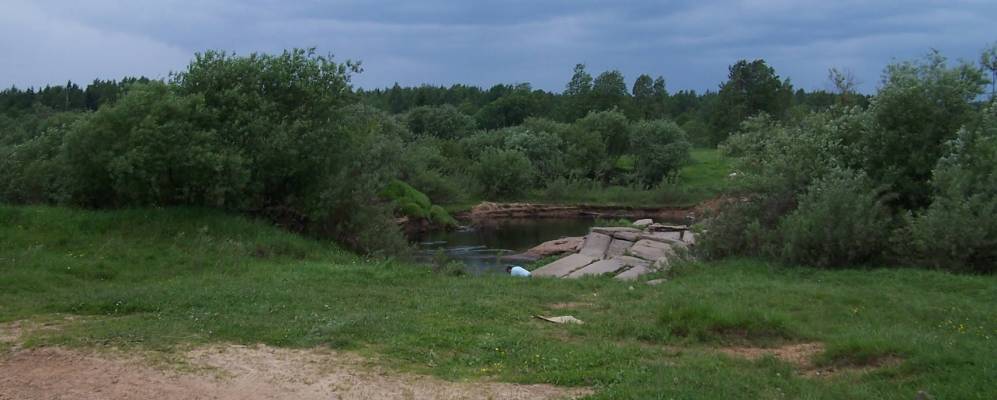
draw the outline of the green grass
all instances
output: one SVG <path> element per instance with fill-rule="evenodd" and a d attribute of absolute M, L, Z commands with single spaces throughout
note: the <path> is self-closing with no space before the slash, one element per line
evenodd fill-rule
<path fill-rule="evenodd" d="M 807 268 L 777 267 L 749 260 L 678 266 L 667 284 L 654 286 L 596 278 L 576 280 L 518 279 L 502 275 L 454 277 L 398 262 L 360 259 L 330 244 L 298 237 L 243 218 L 200 209 L 153 209 L 106 212 L 57 208 L 0 206 L 0 322 L 25 319 L 42 320 L 77 315 L 60 330 L 37 332 L 26 345 L 104 346 L 170 352 L 180 346 L 223 342 L 305 348 L 323 346 L 380 354 L 392 367 L 454 379 L 482 379 L 592 387 L 596 398 L 717 398 L 910 399 L 921 389 L 939 398 L 992 399 L 997 372 L 997 278 L 908 269 L 826 271 Z M 824 365 L 859 364 L 886 354 L 900 358 L 903 362 L 868 373 L 844 373 L 828 379 L 810 379 L 794 373 L 790 365 L 772 358 L 750 361 L 720 355 L 714 348 L 731 345 L 766 345 L 819 340 L 829 349 L 817 361 Z M 586 324 L 565 326 L 536 321 L 531 314 L 574 315 Z M 554 303 L 579 303 L 576 309 L 552 309 Z"/>

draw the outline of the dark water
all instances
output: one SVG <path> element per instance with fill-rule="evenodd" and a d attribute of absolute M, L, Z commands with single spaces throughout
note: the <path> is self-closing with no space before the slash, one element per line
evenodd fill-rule
<path fill-rule="evenodd" d="M 430 262 L 442 257 L 464 263 L 472 273 L 479 273 L 495 271 L 502 271 L 506 263 L 498 260 L 499 256 L 518 254 L 543 242 L 569 236 L 584 236 L 595 223 L 595 219 L 503 219 L 470 226 L 459 230 L 447 232 L 431 232 L 422 234 L 411 238 L 419 246 L 417 261 Z"/>

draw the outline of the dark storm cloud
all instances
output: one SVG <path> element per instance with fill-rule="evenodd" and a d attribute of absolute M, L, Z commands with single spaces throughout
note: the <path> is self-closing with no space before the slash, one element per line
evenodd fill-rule
<path fill-rule="evenodd" d="M 593 72 L 616 67 L 632 79 L 641 72 L 665 76 L 671 89 L 712 89 L 725 79 L 727 66 L 739 59 L 764 58 L 799 87 L 824 88 L 828 67 L 850 68 L 872 91 L 884 66 L 895 59 L 912 59 L 936 48 L 952 58 L 974 59 L 982 47 L 997 38 L 990 24 L 997 16 L 997 2 L 965 0 L 933 1 L 801 1 L 779 0 L 708 1 L 453 1 L 343 0 L 339 1 L 207 0 L 203 1 L 49 0 L 4 0 L 0 21 L 0 86 L 25 86 L 131 75 L 165 76 L 169 71 L 182 69 L 195 51 L 221 49 L 243 53 L 315 46 L 340 58 L 362 59 L 366 71 L 356 79 L 364 87 L 387 86 L 397 81 L 405 85 L 467 83 L 486 85 L 503 82 L 531 82 L 536 87 L 560 91 L 575 62 L 585 62 Z"/>

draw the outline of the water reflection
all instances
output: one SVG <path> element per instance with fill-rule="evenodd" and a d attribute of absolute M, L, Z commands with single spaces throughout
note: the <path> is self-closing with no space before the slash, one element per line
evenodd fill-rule
<path fill-rule="evenodd" d="M 459 261 L 465 264 L 472 273 L 503 271 L 505 263 L 499 260 L 499 256 L 518 254 L 543 242 L 569 236 L 584 236 L 595 223 L 595 219 L 504 219 L 478 223 L 465 228 L 449 232 L 429 232 L 412 237 L 419 249 L 416 261 L 431 262 L 435 259 L 442 258 Z"/>

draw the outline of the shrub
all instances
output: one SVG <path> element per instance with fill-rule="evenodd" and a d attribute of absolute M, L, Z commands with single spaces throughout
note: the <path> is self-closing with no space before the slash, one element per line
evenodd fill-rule
<path fill-rule="evenodd" d="M 960 131 L 958 137 L 947 144 L 947 152 L 939 161 L 934 171 L 932 183 L 935 193 L 930 207 L 915 219 L 913 233 L 920 258 L 930 266 L 987 273 L 997 271 L 997 209 L 997 105 L 991 105 L 976 128 L 965 128 Z"/>
<path fill-rule="evenodd" d="M 890 186 L 898 195 L 896 200 L 897 206 L 916 209 L 926 207 L 930 202 L 932 169 L 943 153 L 945 142 L 954 138 L 961 126 L 970 121 L 974 113 L 974 101 L 983 91 L 984 78 L 979 68 L 965 61 L 954 67 L 949 67 L 945 58 L 934 52 L 920 61 L 894 63 L 885 69 L 883 86 L 873 100 L 869 110 L 874 122 L 875 129 L 857 139 L 863 154 L 863 168 L 873 179 Z"/>
<path fill-rule="evenodd" d="M 205 108 L 204 99 L 198 96 L 179 96 L 165 83 L 136 84 L 119 102 L 104 107 L 80 123 L 65 139 L 65 157 L 69 170 L 70 192 L 74 202 L 93 207 L 140 205 L 204 205 L 233 208 L 242 207 L 252 171 L 239 150 L 223 142 L 208 126 L 211 115 Z"/>
<path fill-rule="evenodd" d="M 428 214 L 431 203 L 428 197 L 404 182 L 397 180 L 392 180 L 381 192 L 382 196 L 401 205 L 410 205 L 419 209 L 426 210 L 420 214 Z M 425 215 L 419 216 L 424 217 Z"/>
<path fill-rule="evenodd" d="M 518 151 L 526 155 L 537 172 L 537 176 L 542 182 L 546 182 L 556 177 L 563 176 L 567 174 L 562 152 L 563 142 L 557 135 L 543 131 L 534 131 L 520 127 L 503 129 L 504 145 L 505 149 Z"/>
<path fill-rule="evenodd" d="M 675 122 L 660 120 L 653 121 L 643 121 L 634 125 L 630 137 L 630 145 L 637 159 L 635 165 L 640 182 L 647 187 L 660 183 L 664 178 L 674 178 L 682 167 L 691 161 L 690 150 L 691 146 L 686 139 L 685 133 Z"/>
<path fill-rule="evenodd" d="M 433 205 L 429 211 L 429 219 L 434 223 L 443 226 L 453 227 L 458 225 L 457 221 L 444 209 L 438 205 Z"/>
<path fill-rule="evenodd" d="M 401 214 L 411 218 L 428 220 L 441 226 L 456 226 L 457 222 L 442 207 L 432 204 L 427 196 L 406 183 L 399 180 L 393 180 L 382 190 L 381 195 L 394 203 L 397 211 Z"/>
<path fill-rule="evenodd" d="M 598 134 L 604 145 L 608 154 L 617 156 L 626 153 L 630 150 L 629 133 L 630 126 L 629 121 L 623 113 L 616 110 L 609 111 L 591 112 L 583 118 L 575 122 L 574 126 L 583 131 L 594 132 Z"/>
<path fill-rule="evenodd" d="M 475 119 L 461 112 L 451 105 L 442 106 L 422 106 L 411 109 L 404 118 L 407 127 L 414 135 L 426 135 L 446 139 L 457 139 L 469 135 L 475 128 Z"/>
<path fill-rule="evenodd" d="M 785 261 L 821 267 L 847 266 L 869 262 L 879 256 L 888 248 L 891 219 L 889 212 L 868 178 L 850 171 L 838 171 L 812 184 L 801 197 L 797 208 L 782 220 L 779 229 L 783 245 L 782 256 Z"/>
<path fill-rule="evenodd" d="M 481 188 L 481 193 L 489 198 L 504 198 L 521 194 L 530 187 L 534 176 L 534 169 L 526 155 L 516 150 L 491 150 L 483 154 L 474 168 L 473 172 Z"/>

